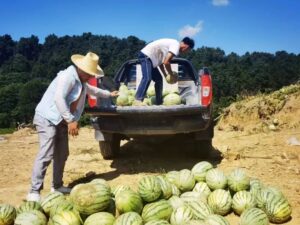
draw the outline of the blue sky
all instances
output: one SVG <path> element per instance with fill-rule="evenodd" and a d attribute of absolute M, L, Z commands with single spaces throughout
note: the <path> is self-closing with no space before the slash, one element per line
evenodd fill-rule
<path fill-rule="evenodd" d="M 58 36 L 71 35 L 80 35 L 84 32 L 90 32 L 97 35 L 110 35 L 122 38 L 133 35 L 147 42 L 164 37 L 173 38 L 180 40 L 182 36 L 187 35 L 192 36 L 196 43 L 196 48 L 204 46 L 222 48 L 227 54 L 234 52 L 241 55 L 245 53 L 254 51 L 275 53 L 277 51 L 284 50 L 291 53 L 300 54 L 300 0 L 192 0 L 186 1 L 168 0 L 61 0 L 1 0 L 0 35 L 10 34 L 15 41 L 22 37 L 28 37 L 33 34 L 39 37 L 41 44 L 47 35 L 54 34 Z"/>

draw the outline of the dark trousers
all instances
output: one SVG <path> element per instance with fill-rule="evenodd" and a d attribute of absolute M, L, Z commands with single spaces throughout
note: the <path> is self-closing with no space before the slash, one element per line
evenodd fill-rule
<path fill-rule="evenodd" d="M 156 100 L 156 104 L 158 105 L 162 104 L 162 98 L 163 82 L 162 77 L 158 69 L 159 68 L 153 68 L 153 66 L 150 58 L 142 53 L 141 51 L 138 56 L 139 61 L 140 61 L 142 72 L 142 79 L 137 90 L 135 98 L 138 100 L 143 101 L 144 98 L 146 94 L 148 88 L 150 84 L 150 83 L 152 79 L 155 83 L 154 88 L 155 86 Z"/>

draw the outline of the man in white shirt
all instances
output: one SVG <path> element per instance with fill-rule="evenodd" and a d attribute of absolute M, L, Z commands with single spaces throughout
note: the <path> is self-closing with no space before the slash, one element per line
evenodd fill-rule
<path fill-rule="evenodd" d="M 157 67 L 159 67 L 165 77 L 170 76 L 175 76 L 172 71 L 170 63 L 173 57 L 178 55 L 179 53 L 183 53 L 188 51 L 194 47 L 194 41 L 188 37 L 184 37 L 180 43 L 174 39 L 160 39 L 152 42 L 145 46 L 140 52 L 138 56 L 139 60 L 141 64 L 142 72 L 142 79 L 140 83 L 135 96 L 135 100 L 133 104 L 136 106 L 143 105 L 143 100 L 145 96 L 151 80 L 155 81 L 156 103 L 158 105 L 162 104 L 162 92 L 163 86 L 162 77 Z"/>
<path fill-rule="evenodd" d="M 102 69 L 98 66 L 99 56 L 89 51 L 85 56 L 76 54 L 72 55 L 71 59 L 74 64 L 64 70 L 59 72 L 56 77 L 51 83 L 36 108 L 33 124 L 35 124 L 39 138 L 39 151 L 35 160 L 32 173 L 31 188 L 27 196 L 28 201 L 40 201 L 40 192 L 43 187 L 44 179 L 47 168 L 52 160 L 53 162 L 53 178 L 51 191 L 58 191 L 64 193 L 69 193 L 71 189 L 63 186 L 63 174 L 65 163 L 68 157 L 69 152 L 68 141 L 68 135 L 77 136 L 79 130 L 78 121 L 83 111 L 87 94 L 99 97 L 107 98 L 119 95 L 116 91 L 112 92 L 88 85 L 87 80 L 96 76 L 104 76 Z"/>

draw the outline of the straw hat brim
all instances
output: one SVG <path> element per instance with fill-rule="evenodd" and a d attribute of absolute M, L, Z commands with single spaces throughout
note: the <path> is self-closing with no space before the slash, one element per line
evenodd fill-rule
<path fill-rule="evenodd" d="M 103 77 L 104 75 L 104 73 L 102 69 L 98 64 L 97 67 L 98 68 L 90 68 L 88 65 L 84 64 L 83 60 L 84 56 L 79 54 L 76 54 L 71 56 L 71 61 L 80 69 L 86 73 L 93 76 L 98 76 Z"/>

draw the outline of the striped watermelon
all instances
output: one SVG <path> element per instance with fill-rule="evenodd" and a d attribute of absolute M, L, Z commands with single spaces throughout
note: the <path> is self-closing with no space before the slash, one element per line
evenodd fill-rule
<path fill-rule="evenodd" d="M 265 188 L 269 190 L 268 191 L 272 193 L 276 196 L 280 197 L 284 197 L 284 196 L 280 189 L 276 187 L 272 186 L 268 186 Z"/>
<path fill-rule="evenodd" d="M 211 190 L 221 189 L 225 189 L 227 186 L 227 178 L 224 173 L 220 170 L 215 168 L 208 171 L 206 175 L 206 182 L 208 186 Z"/>
<path fill-rule="evenodd" d="M 144 221 L 144 222 L 148 222 L 152 220 L 169 220 L 172 213 L 173 209 L 171 205 L 168 201 L 163 199 L 156 202 L 146 204 L 143 209 L 142 213 L 142 217 Z"/>
<path fill-rule="evenodd" d="M 188 191 L 190 192 L 186 192 L 182 194 L 181 194 L 180 198 L 185 202 L 187 203 L 193 201 L 200 201 L 207 202 L 207 196 L 201 193 L 192 191 Z"/>
<path fill-rule="evenodd" d="M 217 189 L 210 194 L 208 198 L 208 204 L 211 208 L 215 214 L 224 215 L 228 214 L 230 212 L 232 203 L 232 199 L 230 194 L 229 191 L 226 191 L 222 189 Z"/>
<path fill-rule="evenodd" d="M 260 181 L 260 180 L 253 178 L 251 179 L 250 180 L 250 191 L 255 198 L 256 198 L 257 193 L 263 188 L 263 185 Z"/>
<path fill-rule="evenodd" d="M 214 214 L 210 215 L 209 214 L 205 220 L 206 223 L 210 225 L 230 225 L 230 224 L 226 218 L 220 215 Z"/>
<path fill-rule="evenodd" d="M 265 206 L 267 202 L 272 200 L 272 199 L 276 197 L 276 195 L 268 188 L 264 188 L 262 189 L 257 193 L 256 198 L 257 203 L 257 207 L 263 210 L 265 210 Z M 277 197 L 282 197 L 280 196 L 279 196 Z"/>
<path fill-rule="evenodd" d="M 172 196 L 172 197 L 168 199 L 168 200 L 171 205 L 173 209 L 174 210 L 181 206 L 183 206 L 185 203 L 184 202 L 180 197 L 176 196 Z"/>
<path fill-rule="evenodd" d="M 210 163 L 206 161 L 201 161 L 203 162 L 200 162 L 194 165 L 191 171 L 192 171 L 193 174 L 196 181 L 205 181 L 206 179 L 206 175 L 207 171 L 213 168 L 213 165 Z"/>
<path fill-rule="evenodd" d="M 78 212 L 74 211 L 62 211 L 56 214 L 52 217 L 52 221 L 54 225 L 81 225 L 82 223 L 81 217 L 80 216 Z"/>
<path fill-rule="evenodd" d="M 47 219 L 46 217 L 41 211 L 37 210 L 33 210 L 31 211 L 26 211 L 19 214 L 17 216 L 15 220 L 15 225 L 47 225 Z"/>
<path fill-rule="evenodd" d="M 109 205 L 106 209 L 105 211 L 111 213 L 112 215 L 116 216 L 117 212 L 117 210 L 115 204 L 115 198 L 111 198 L 109 204 Z"/>
<path fill-rule="evenodd" d="M 193 190 L 194 192 L 198 192 L 203 194 L 208 197 L 211 192 L 210 188 L 208 187 L 207 183 L 203 182 L 199 181 L 201 182 L 196 183 L 196 184 Z"/>
<path fill-rule="evenodd" d="M 188 206 L 180 206 L 172 212 L 170 219 L 171 224 L 174 225 L 179 225 L 184 224 L 188 221 L 192 220 L 193 218 L 193 214 L 191 210 Z"/>
<path fill-rule="evenodd" d="M 231 191 L 236 192 L 244 190 L 249 190 L 250 186 L 250 179 L 244 171 L 240 168 L 236 168 L 229 174 L 227 178 L 228 180 L 228 186 Z"/>
<path fill-rule="evenodd" d="M 16 209 L 12 206 L 8 204 L 0 204 L 0 224 L 7 225 L 11 225 L 13 224 L 17 214 Z"/>
<path fill-rule="evenodd" d="M 52 217 L 56 214 L 62 211 L 64 211 L 73 210 L 74 207 L 72 203 L 68 200 L 64 200 L 62 201 L 61 201 L 53 205 L 50 209 L 50 214 L 49 212 L 50 217 Z"/>
<path fill-rule="evenodd" d="M 90 215 L 97 212 L 105 210 L 109 205 L 110 203 L 111 197 L 111 193 L 109 188 L 105 185 L 98 183 L 87 183 L 85 184 L 79 184 L 74 187 L 71 192 L 70 195 L 71 202 L 73 203 L 75 209 L 79 211 L 81 213 L 86 215 Z"/>
<path fill-rule="evenodd" d="M 50 192 L 42 199 L 41 204 L 42 207 L 45 214 L 49 216 L 51 207 L 58 203 L 58 202 L 63 201 L 65 200 L 65 196 L 60 192 Z"/>
<path fill-rule="evenodd" d="M 203 202 L 199 202 L 193 201 L 195 202 L 189 202 L 188 205 L 191 210 L 193 214 L 193 218 L 197 220 L 203 220 L 209 215 L 213 214 L 213 211 L 207 203 Z"/>
<path fill-rule="evenodd" d="M 179 174 L 176 180 L 175 179 L 175 184 L 178 188 L 179 190 L 183 192 L 190 191 L 194 188 L 195 184 L 195 180 L 194 176 L 190 170 L 186 169 L 183 169 L 179 171 Z"/>
<path fill-rule="evenodd" d="M 238 225 L 269 225 L 269 221 L 267 216 L 265 212 L 260 209 L 256 208 L 248 208 L 250 209 L 246 209 L 241 215 L 240 220 L 240 224 Z"/>
<path fill-rule="evenodd" d="M 133 212 L 141 213 L 143 208 L 143 203 L 141 197 L 135 192 L 131 190 L 126 190 L 128 191 L 123 191 L 118 194 L 115 199 L 115 201 L 116 207 L 119 213 L 121 214 L 132 211 Z"/>
<path fill-rule="evenodd" d="M 43 211 L 42 207 L 40 203 L 35 201 L 26 201 L 21 204 L 17 210 L 17 214 L 21 214 L 20 213 L 34 210 L 38 210 L 42 212 L 43 212 Z"/>
<path fill-rule="evenodd" d="M 119 193 L 126 190 L 131 190 L 131 188 L 127 185 L 118 185 L 112 188 L 112 193 L 114 197 Z"/>
<path fill-rule="evenodd" d="M 265 211 L 268 216 L 269 220 L 274 223 L 283 223 L 289 220 L 291 216 L 292 210 L 292 209 L 288 201 L 283 197 L 277 196 L 275 197 L 269 201 L 266 202 Z"/>
<path fill-rule="evenodd" d="M 161 187 L 158 180 L 155 176 L 145 176 L 139 181 L 138 188 L 138 192 L 139 194 L 145 202 L 152 202 L 158 199 L 160 196 L 162 192 Z"/>
<path fill-rule="evenodd" d="M 150 221 L 144 224 L 147 225 L 170 225 L 170 223 L 168 221 L 164 220 L 154 220 Z"/>
<path fill-rule="evenodd" d="M 207 224 L 205 221 L 201 220 L 191 220 L 187 222 L 186 221 L 185 225 L 209 225 L 211 224 Z"/>
<path fill-rule="evenodd" d="M 256 207 L 256 201 L 255 197 L 249 192 L 247 191 L 239 191 L 234 194 L 232 202 L 232 208 L 235 213 L 239 215 L 241 215 L 241 214 L 244 210 L 249 208 Z"/>
<path fill-rule="evenodd" d="M 138 213 L 134 212 L 127 212 L 118 217 L 114 223 L 114 225 L 143 225 L 143 221 L 141 217 Z"/>
<path fill-rule="evenodd" d="M 162 191 L 161 198 L 168 199 L 172 196 L 172 185 L 165 177 L 161 176 L 157 176 L 157 178 L 158 180 Z"/>
<path fill-rule="evenodd" d="M 94 180 L 90 181 L 90 183 L 93 183 L 98 184 L 96 183 L 101 184 L 102 184 L 106 186 L 107 186 L 107 187 L 110 191 L 111 193 L 111 188 L 106 180 L 101 178 L 95 178 L 97 179 L 92 179 Z"/>
<path fill-rule="evenodd" d="M 87 218 L 84 223 L 84 225 L 113 225 L 115 221 L 115 217 L 111 214 L 107 212 L 97 212 L 99 213 L 95 213 L 87 217 Z"/>
<path fill-rule="evenodd" d="M 171 183 L 172 193 L 173 197 L 175 195 L 176 196 L 180 196 L 181 192 L 180 191 L 175 184 Z"/>
<path fill-rule="evenodd" d="M 179 171 L 169 171 L 166 175 L 165 174 L 166 178 L 170 183 L 175 184 L 176 184 L 176 180 L 177 180 L 179 175 Z"/>

